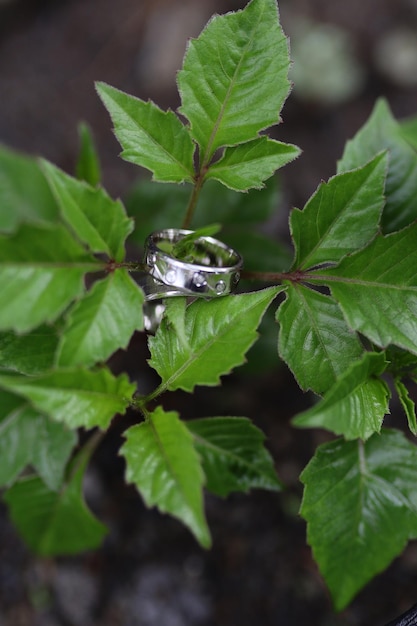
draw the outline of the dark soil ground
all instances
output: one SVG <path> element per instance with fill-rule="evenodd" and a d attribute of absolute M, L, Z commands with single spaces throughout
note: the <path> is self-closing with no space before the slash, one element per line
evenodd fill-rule
<path fill-rule="evenodd" d="M 115 424 L 97 453 L 86 481 L 86 494 L 92 507 L 111 529 L 101 550 L 76 557 L 44 561 L 29 554 L 8 521 L 5 509 L 0 511 L 0 626 L 259 626 L 382 626 L 417 601 L 417 544 L 410 544 L 402 556 L 365 588 L 346 611 L 337 615 L 307 546 L 305 524 L 297 515 L 302 490 L 297 477 L 325 435 L 293 430 L 290 418 L 308 403 L 283 365 L 272 370 L 256 376 L 234 374 L 218 389 L 202 390 L 193 396 L 181 394 L 165 400 L 166 407 L 179 409 L 185 418 L 226 412 L 251 417 L 266 434 L 280 476 L 288 488 L 281 494 L 257 492 L 247 496 L 236 495 L 224 501 L 207 497 L 207 512 L 215 546 L 208 552 L 201 550 L 180 523 L 145 509 L 135 491 L 123 483 L 123 466 L 117 455 L 121 431 L 133 417 L 129 415 Z M 138 173 L 136 168 L 118 159 L 119 147 L 111 133 L 109 119 L 94 91 L 93 80 L 103 80 L 130 93 L 155 100 L 162 107 L 179 105 L 174 81 L 188 36 L 197 35 L 211 14 L 244 7 L 244 1 L 199 0 L 0 0 L 0 141 L 16 149 L 42 155 L 71 172 L 77 153 L 77 123 L 85 119 L 94 131 L 102 161 L 105 187 L 114 195 L 123 195 Z M 394 31 L 411 31 L 417 40 L 417 0 L 283 0 L 281 4 L 283 27 L 289 32 L 300 15 L 345 29 L 362 74 L 362 83 L 337 104 L 317 95 L 293 94 L 285 107 L 277 136 L 303 147 L 303 156 L 283 172 L 284 206 L 276 230 L 284 228 L 289 206 L 302 206 L 319 182 L 333 174 L 344 143 L 366 120 L 378 95 L 385 95 L 397 117 L 409 116 L 417 111 L 417 64 L 411 77 L 398 77 L 378 56 L 383 40 Z M 134 338 L 129 354 L 116 355 L 114 368 L 125 368 L 133 378 L 145 380 L 146 343 L 140 335 Z"/>

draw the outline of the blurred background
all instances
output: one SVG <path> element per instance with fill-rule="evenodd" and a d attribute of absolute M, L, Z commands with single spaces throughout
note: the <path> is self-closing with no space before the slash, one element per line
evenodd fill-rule
<path fill-rule="evenodd" d="M 266 434 L 280 477 L 289 486 L 284 494 L 254 493 L 248 496 L 234 496 L 224 501 L 207 498 L 207 511 L 215 545 L 208 554 L 201 550 L 181 525 L 144 508 L 135 491 L 123 484 L 123 465 L 117 457 L 118 424 L 98 452 L 86 482 L 86 493 L 92 506 L 112 528 L 103 548 L 95 553 L 47 561 L 31 557 L 0 510 L 0 626 L 274 626 L 381 626 L 417 601 L 417 546 L 412 543 L 387 571 L 372 582 L 342 614 L 336 615 L 305 541 L 305 523 L 296 516 L 302 492 L 297 477 L 325 435 L 293 430 L 288 420 L 308 403 L 284 367 L 277 364 L 262 375 L 238 373 L 228 378 L 220 389 L 203 390 L 192 396 L 177 394 L 163 405 L 179 410 L 187 418 L 220 411 L 251 417 Z M 103 184 L 112 195 L 124 197 L 138 175 L 147 176 L 117 157 L 120 148 L 111 131 L 110 120 L 94 91 L 94 80 L 101 80 L 130 93 L 174 109 L 179 105 L 175 78 L 182 61 L 188 37 L 197 35 L 213 13 L 239 9 L 247 3 L 239 0 L 0 0 L 0 144 L 46 158 L 73 173 L 78 151 L 77 125 L 82 119 L 91 126 L 102 162 Z M 280 0 L 281 22 L 291 42 L 293 92 L 283 110 L 283 123 L 273 132 L 276 138 L 300 145 L 304 154 L 282 171 L 277 235 L 285 227 L 290 206 L 302 207 L 321 180 L 334 174 L 345 143 L 367 119 L 378 96 L 386 97 L 396 117 L 406 117 L 417 113 L 417 0 Z M 133 340 L 127 365 L 117 354 L 113 366 L 126 368 L 133 377 L 151 376 L 141 371 L 147 348 L 142 336 Z"/>

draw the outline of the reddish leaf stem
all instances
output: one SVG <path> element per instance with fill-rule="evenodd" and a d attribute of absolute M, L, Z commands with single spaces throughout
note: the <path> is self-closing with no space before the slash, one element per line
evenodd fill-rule
<path fill-rule="evenodd" d="M 285 280 L 296 283 L 301 282 L 308 279 L 309 274 L 300 270 L 296 270 L 288 272 L 262 272 L 246 270 L 241 271 L 241 278 L 249 280 L 256 280 L 264 282 L 281 282 Z"/>
<path fill-rule="evenodd" d="M 320 279 L 320 277 L 301 270 L 296 270 L 288 272 L 269 272 L 246 270 L 242 270 L 241 275 L 242 279 L 272 283 L 281 282 L 286 280 L 295 283 L 304 282 L 302 281 L 310 282 L 316 279 Z M 108 272 L 112 272 L 117 269 L 124 268 L 131 272 L 142 272 L 146 271 L 146 267 L 144 263 L 136 262 L 116 262 L 112 260 L 107 263 L 105 270 Z"/>

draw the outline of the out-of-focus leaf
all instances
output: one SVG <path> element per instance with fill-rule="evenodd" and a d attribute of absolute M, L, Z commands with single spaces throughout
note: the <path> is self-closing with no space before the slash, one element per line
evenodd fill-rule
<path fill-rule="evenodd" d="M 9 233 L 16 231 L 21 223 L 43 224 L 56 222 L 59 218 L 58 207 L 40 167 L 35 159 L 15 152 L 8 148 L 0 145 L 0 232 Z"/>
<path fill-rule="evenodd" d="M 208 180 L 204 185 L 201 192 L 196 212 L 193 218 L 192 228 L 198 228 L 210 223 L 230 224 L 232 230 L 237 224 L 251 227 L 257 223 L 265 222 L 277 208 L 279 203 L 279 193 L 276 176 L 268 180 L 263 190 L 252 190 L 244 194 L 238 194 L 214 180 Z M 129 214 L 135 217 L 135 230 L 130 237 L 142 247 L 148 233 L 168 227 L 180 228 L 183 221 L 191 192 L 191 185 L 177 185 L 169 184 L 159 185 L 146 181 L 141 181 L 133 187 L 126 200 L 126 206 Z"/>
<path fill-rule="evenodd" d="M 101 171 L 99 158 L 96 149 L 91 131 L 88 125 L 82 122 L 78 127 L 80 140 L 80 150 L 76 166 L 76 175 L 79 180 L 83 180 L 93 187 L 99 184 L 101 177 Z"/>
<path fill-rule="evenodd" d="M 43 479 L 50 489 L 58 489 L 61 483 L 65 467 L 76 441 L 76 436 L 74 432 L 69 430 L 61 423 L 55 422 L 44 416 L 27 404 L 25 400 L 6 391 L 0 391 L 0 486 L 6 486 L 12 484 L 24 468 L 30 464 L 36 467 Z"/>
<path fill-rule="evenodd" d="M 36 436 L 37 414 L 27 403 L 24 399 L 5 391 L 0 391 L 0 456 L 1 460 L 0 469 L 0 485 L 3 486 L 12 484 L 19 474 L 32 459 L 31 447 Z"/>
<path fill-rule="evenodd" d="M 247 492 L 251 489 L 258 488 L 273 490 L 279 490 L 281 485 L 276 475 L 272 458 L 264 446 L 265 435 L 246 418 L 240 417 L 212 417 L 188 421 L 186 425 L 194 437 L 196 448 L 202 459 L 202 463 L 207 482 L 206 486 L 208 490 L 217 495 L 224 497 L 233 492 Z"/>
<path fill-rule="evenodd" d="M 278 328 L 275 318 L 275 310 L 271 306 L 263 316 L 261 323 L 258 328 L 259 337 L 249 350 L 246 355 L 247 362 L 240 367 L 239 372 L 239 376 L 248 376 L 252 377 L 265 375 L 282 369 L 283 364 L 277 357 L 277 348 Z"/>
<path fill-rule="evenodd" d="M 9 237 L 0 237 L 0 289 L 2 301 L 0 309 L 0 329 L 27 332 L 46 322 L 52 322 L 63 312 L 70 302 L 84 292 L 83 277 L 88 272 L 97 271 L 102 267 L 102 263 L 90 256 L 65 228 L 59 225 L 48 228 L 40 228 L 24 225 L 18 232 Z"/>
<path fill-rule="evenodd" d="M 112 200 L 102 188 L 93 187 L 83 181 L 77 180 L 50 163 L 43 161 L 42 166 L 64 218 L 82 242 L 88 245 L 92 252 L 107 254 L 110 258 L 120 262 L 124 257 L 124 243 L 127 237 L 133 229 L 132 219 L 128 218 L 121 202 Z"/>
<path fill-rule="evenodd" d="M 401 133 L 404 138 L 411 144 L 417 152 L 417 116 L 413 116 L 400 122 L 400 127 Z"/>
<path fill-rule="evenodd" d="M 396 391 L 400 400 L 402 406 L 406 415 L 410 431 L 415 435 L 417 435 L 417 426 L 416 411 L 416 407 L 414 402 L 410 396 L 407 388 L 401 380 L 397 378 L 394 382 Z"/>
<path fill-rule="evenodd" d="M 11 518 L 26 543 L 35 553 L 46 557 L 60 555 L 73 554 L 98 547 L 107 532 L 106 527 L 94 517 L 87 507 L 84 500 L 82 486 L 86 463 L 82 454 L 74 460 L 73 469 L 68 479 L 58 491 L 51 490 L 37 476 L 29 476 L 22 479 L 7 491 L 4 498 L 9 508 Z"/>
<path fill-rule="evenodd" d="M 338 165 L 338 171 L 342 172 L 362 166 L 382 150 L 388 150 L 389 164 L 385 190 L 386 202 L 382 217 L 382 228 L 385 233 L 396 231 L 406 226 L 417 218 L 417 204 L 415 200 L 417 193 L 417 152 L 402 135 L 402 129 L 392 115 L 388 103 L 381 98 L 377 103 L 369 119 L 363 127 L 351 141 L 347 142 L 343 156 Z"/>
<path fill-rule="evenodd" d="M 52 368 L 59 339 L 57 329 L 53 326 L 41 325 L 26 335 L 18 335 L 11 331 L 0 333 L 0 370 L 5 369 L 15 371 L 24 374 L 38 374 Z"/>
<path fill-rule="evenodd" d="M 38 427 L 36 433 L 36 439 L 33 445 L 31 463 L 49 489 L 57 490 L 61 487 L 67 462 L 70 457 L 72 451 L 77 442 L 77 436 L 75 431 L 69 429 L 66 425 L 45 416 L 41 416 L 39 420 Z"/>
<path fill-rule="evenodd" d="M 148 181 L 139 180 L 128 193 L 126 200 L 126 207 L 129 214 L 135 218 L 135 227 L 130 237 L 138 246 L 143 247 L 147 236 L 154 231 L 161 230 L 165 228 L 180 228 L 182 224 L 192 190 L 192 186 L 187 184 L 179 185 L 167 183 L 163 185 Z"/>
<path fill-rule="evenodd" d="M 292 258 L 292 252 L 287 245 L 255 230 L 253 225 L 246 228 L 240 228 L 231 226 L 222 231 L 222 240 L 234 249 L 238 251 L 244 260 L 244 269 L 249 271 L 266 272 L 282 272 L 288 270 L 291 264 Z"/>
<path fill-rule="evenodd" d="M 396 378 L 399 378 L 413 375 L 413 373 L 417 373 L 417 355 L 409 352 L 396 346 L 390 346 L 385 350 L 387 362 L 389 363 L 387 370 Z"/>

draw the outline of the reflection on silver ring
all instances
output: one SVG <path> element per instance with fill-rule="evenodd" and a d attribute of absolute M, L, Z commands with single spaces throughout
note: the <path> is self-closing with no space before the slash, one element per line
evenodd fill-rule
<path fill-rule="evenodd" d="M 242 264 L 242 258 L 238 253 L 219 240 L 206 236 L 197 237 L 191 244 L 191 254 L 184 260 L 174 257 L 174 246 L 193 231 L 173 228 L 154 232 L 148 236 L 145 246 L 145 262 L 148 274 L 144 288 L 147 300 L 183 295 L 198 297 L 213 298 L 229 294 L 235 289 L 239 281 Z"/>

